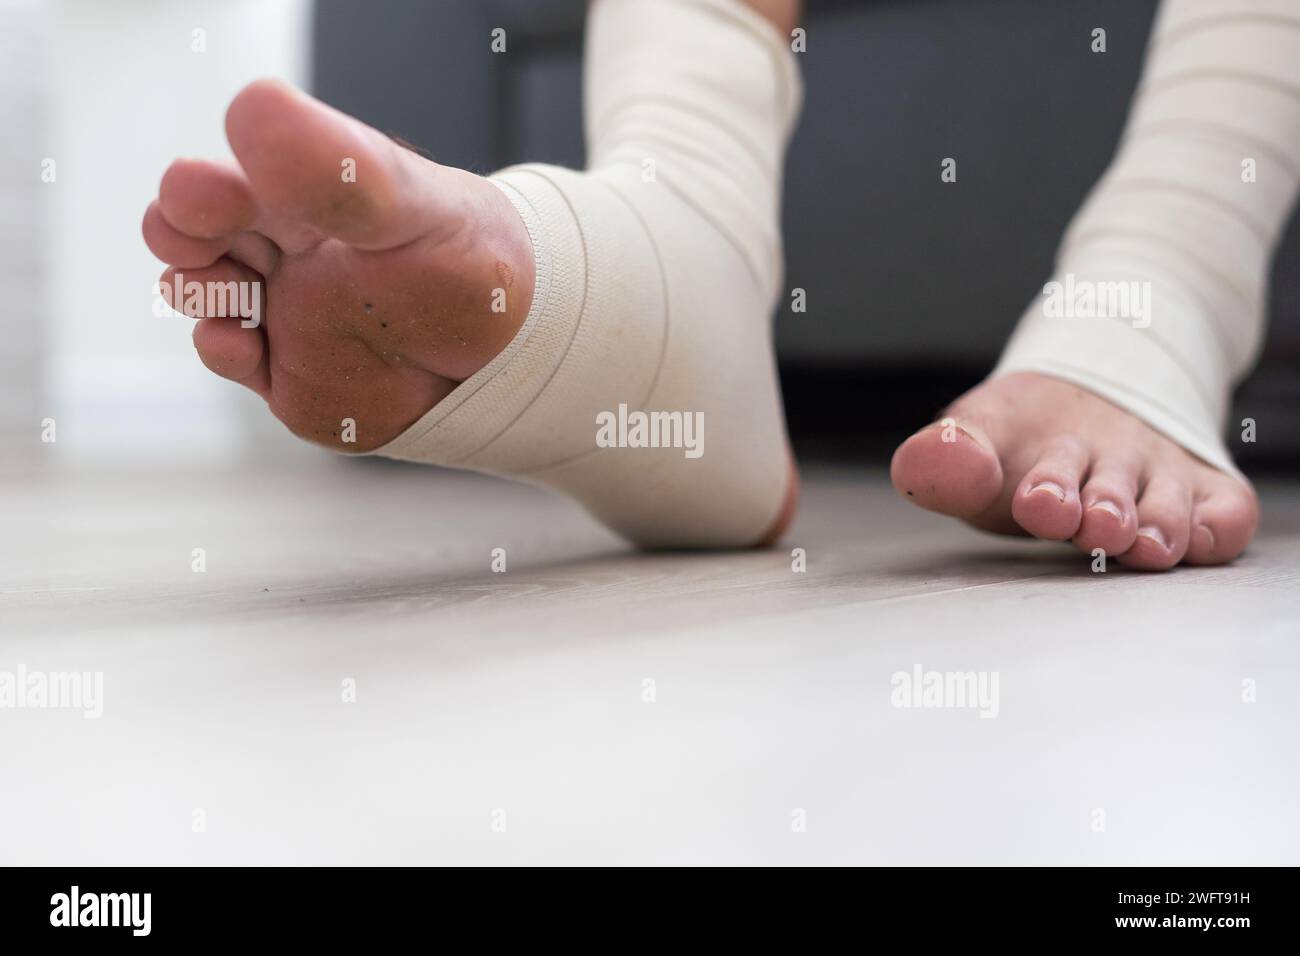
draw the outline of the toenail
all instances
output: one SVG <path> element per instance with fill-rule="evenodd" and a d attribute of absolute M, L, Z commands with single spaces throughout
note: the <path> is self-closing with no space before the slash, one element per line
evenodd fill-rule
<path fill-rule="evenodd" d="M 1121 509 L 1115 504 L 1108 500 L 1100 500 L 1090 506 L 1088 510 L 1100 510 L 1110 514 L 1120 521 L 1121 525 L 1125 523 L 1125 517 Z"/>
<path fill-rule="evenodd" d="M 1213 552 L 1215 548 L 1216 540 L 1212 531 L 1207 525 L 1199 525 L 1198 530 L 1208 541 L 1208 546 L 1211 552 Z"/>
<path fill-rule="evenodd" d="M 1050 481 L 1042 481 L 1032 486 L 1026 494 L 1031 495 L 1039 491 L 1048 491 L 1055 495 L 1060 501 L 1064 502 L 1067 497 L 1065 490 L 1057 483 Z"/>
<path fill-rule="evenodd" d="M 1161 547 L 1168 550 L 1169 546 L 1160 528 L 1153 526 L 1140 527 L 1137 533 L 1138 536 L 1145 537 L 1153 541 Z"/>

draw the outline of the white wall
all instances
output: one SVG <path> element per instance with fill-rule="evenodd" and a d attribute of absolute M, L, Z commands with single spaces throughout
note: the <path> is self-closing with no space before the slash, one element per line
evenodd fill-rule
<path fill-rule="evenodd" d="M 57 0 L 48 6 L 52 74 L 47 142 L 30 144 L 33 164 L 43 155 L 56 158 L 58 180 L 50 190 L 46 277 L 51 322 L 43 345 L 48 397 L 57 421 L 60 460 L 227 460 L 248 448 L 267 414 L 259 399 L 211 375 L 199 362 L 190 342 L 191 319 L 153 315 L 154 286 L 164 267 L 149 254 L 140 237 L 140 219 L 168 163 L 175 156 L 229 156 L 222 129 L 225 106 L 242 85 L 257 76 L 275 75 L 303 85 L 308 75 L 309 0 Z M 194 51 L 194 30 L 205 32 L 206 52 Z"/>
<path fill-rule="evenodd" d="M 0 137 L 0 474 L 15 466 L 24 468 L 41 457 L 40 423 L 45 414 L 39 360 L 49 316 L 41 267 L 48 188 L 42 188 L 40 159 L 34 148 L 45 141 L 49 115 L 47 56 L 49 23 L 38 0 L 0 0 Z"/>

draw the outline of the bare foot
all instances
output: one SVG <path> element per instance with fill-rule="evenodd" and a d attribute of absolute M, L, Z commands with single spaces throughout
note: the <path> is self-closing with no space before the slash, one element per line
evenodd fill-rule
<path fill-rule="evenodd" d="M 510 344 L 529 313 L 535 278 L 534 252 L 526 227 L 509 199 L 487 179 L 428 161 L 365 125 L 277 81 L 258 81 L 243 89 L 227 110 L 226 133 L 239 164 L 181 159 L 171 164 L 143 221 L 143 234 L 151 251 L 170 266 L 162 281 L 174 289 L 178 272 L 186 283 L 260 283 L 266 320 L 252 329 L 233 319 L 231 310 L 199 315 L 193 341 L 204 364 L 217 374 L 248 387 L 265 399 L 272 413 L 300 437 L 342 452 L 368 452 L 394 439 Z M 785 504 L 761 543 L 776 539 L 793 516 L 798 486 L 792 465 Z M 505 289 L 504 309 L 487 307 L 498 289 Z M 359 423 L 353 435 L 340 426 L 346 419 Z M 171 305 L 187 312 L 177 288 Z M 356 175 L 349 179 L 343 162 L 351 162 Z"/>
<path fill-rule="evenodd" d="M 983 383 L 955 402 L 936 423 L 918 432 L 896 449 L 890 475 L 898 492 L 918 506 L 957 517 L 976 527 L 998 533 L 1031 535 L 1045 540 L 1070 541 L 1087 554 L 1098 548 L 1133 569 L 1164 570 L 1179 564 L 1221 564 L 1238 557 L 1253 536 L 1258 522 L 1258 501 L 1251 486 L 1208 465 L 1122 409 L 1078 386 L 1040 374 L 1012 373 Z"/>
<path fill-rule="evenodd" d="M 247 328 L 223 315 L 201 317 L 193 334 L 198 354 L 209 370 L 255 390 L 295 435 L 341 451 L 368 452 L 392 439 L 510 342 L 529 311 L 533 279 L 532 246 L 523 224 L 505 195 L 481 177 L 430 163 L 373 130 L 277 82 L 259 81 L 243 90 L 230 106 L 225 127 L 239 166 L 199 160 L 176 160 L 163 177 L 158 198 L 146 213 L 142 231 L 152 251 L 171 266 L 162 279 L 171 287 L 179 271 L 186 282 L 259 282 L 273 313 L 259 328 Z M 498 314 L 484 308 L 493 288 L 507 285 L 507 310 Z M 353 442 L 345 441 L 339 425 L 346 417 L 365 422 Z M 347 182 L 338 157 L 353 159 L 360 175 Z"/>

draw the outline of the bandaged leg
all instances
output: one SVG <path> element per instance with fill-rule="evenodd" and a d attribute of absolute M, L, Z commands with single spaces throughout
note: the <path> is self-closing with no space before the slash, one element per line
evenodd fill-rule
<path fill-rule="evenodd" d="M 1027 310 L 995 373 L 1038 372 L 1076 383 L 1126 409 L 1209 464 L 1236 475 L 1223 437 L 1232 385 L 1252 367 L 1263 337 L 1269 261 L 1300 184 L 1300 6 L 1292 0 L 1166 0 L 1153 31 L 1146 67 L 1118 156 L 1068 229 L 1052 284 Z"/>
<path fill-rule="evenodd" d="M 773 526 L 791 489 L 791 468 L 771 348 L 770 321 L 783 276 L 778 219 L 783 152 L 801 97 L 791 52 L 769 23 L 735 0 L 601 0 L 591 9 L 586 54 L 585 94 L 590 163 L 586 173 L 535 164 L 512 168 L 492 177 L 522 216 L 534 245 L 537 278 L 532 306 L 520 332 L 501 353 L 378 453 L 391 457 L 489 472 L 544 484 L 579 499 L 596 517 L 637 543 L 655 546 L 730 546 L 756 543 Z"/>
<path fill-rule="evenodd" d="M 1290 0 L 1167 0 L 1155 25 L 1146 68 L 1119 155 L 1070 228 L 1060 252 L 1057 273 L 1028 309 L 993 376 L 952 403 L 937 423 L 914 434 L 895 452 L 890 476 L 905 499 L 987 530 L 1071 542 L 1094 563 L 1111 559 L 1146 571 L 1231 561 L 1247 546 L 1258 524 L 1258 503 L 1252 488 L 1234 468 L 1221 436 L 1232 382 L 1249 368 L 1260 343 L 1268 259 L 1295 194 L 1300 150 L 1300 14 Z"/>

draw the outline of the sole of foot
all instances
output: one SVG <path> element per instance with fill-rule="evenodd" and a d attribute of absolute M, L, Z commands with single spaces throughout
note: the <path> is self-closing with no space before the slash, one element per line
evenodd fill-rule
<path fill-rule="evenodd" d="M 890 478 L 901 496 L 919 507 L 956 517 L 982 530 L 1072 543 L 1088 555 L 1100 548 L 1127 568 L 1164 571 L 1180 564 L 1211 565 L 1227 563 L 1242 553 L 1256 530 L 1260 508 L 1253 487 L 1201 461 L 1127 412 L 1081 387 L 1047 376 L 1019 372 L 987 381 L 960 398 L 933 424 L 914 434 L 894 452 Z"/>

